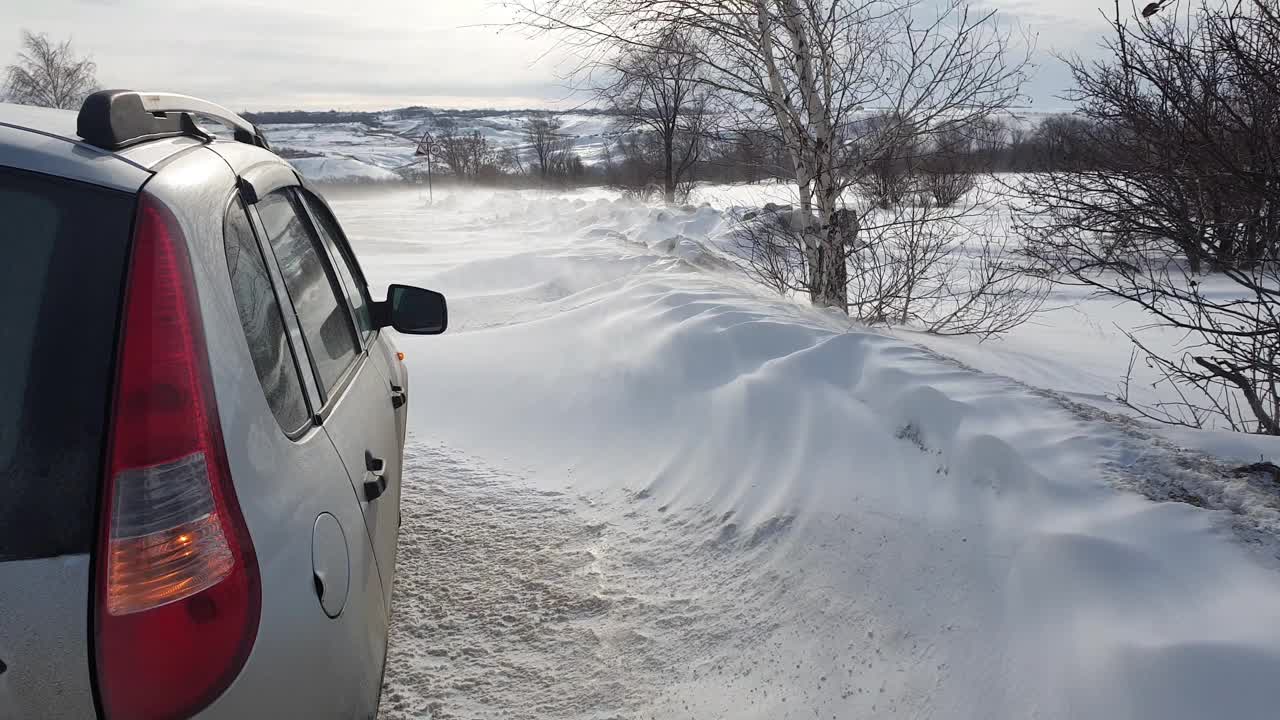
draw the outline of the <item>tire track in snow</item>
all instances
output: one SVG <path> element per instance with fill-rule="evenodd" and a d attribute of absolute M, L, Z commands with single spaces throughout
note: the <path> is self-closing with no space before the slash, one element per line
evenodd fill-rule
<path fill-rule="evenodd" d="M 560 495 L 517 486 L 512 480 L 476 461 L 439 448 L 412 446 L 406 449 L 406 485 L 402 498 L 404 520 L 400 538 L 393 618 L 381 718 L 462 718 L 501 715 L 570 715 L 582 710 L 607 711 L 625 701 L 617 686 L 599 682 L 589 659 L 601 646 L 590 622 L 607 611 L 608 603 L 586 570 L 594 558 L 590 548 L 602 529 L 579 521 Z"/>
<path fill-rule="evenodd" d="M 641 492 L 611 503 L 541 489 L 449 448 L 412 443 L 406 450 L 406 478 L 390 644 L 380 718 L 587 718 L 773 716 L 767 708 L 816 709 L 828 669 L 774 655 L 798 633 L 819 632 L 787 620 L 798 578 L 767 566 L 791 526 L 786 516 L 741 529 L 730 515 L 656 508 Z"/>

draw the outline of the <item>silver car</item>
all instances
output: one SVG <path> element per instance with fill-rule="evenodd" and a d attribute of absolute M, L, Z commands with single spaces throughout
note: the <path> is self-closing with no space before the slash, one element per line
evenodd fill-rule
<path fill-rule="evenodd" d="M 3 240 L 0 387 L 0 718 L 214 719 L 219 718 L 373 718 L 385 662 L 394 575 L 408 387 L 407 375 L 387 328 L 420 335 L 444 332 L 448 317 L 442 295 L 393 284 L 385 301 L 373 301 L 352 249 L 328 206 L 247 121 L 218 106 L 183 96 L 105 90 L 90 97 L 79 113 L 0 105 L 0 236 Z M 227 125 L 234 139 L 216 139 L 197 118 Z"/>

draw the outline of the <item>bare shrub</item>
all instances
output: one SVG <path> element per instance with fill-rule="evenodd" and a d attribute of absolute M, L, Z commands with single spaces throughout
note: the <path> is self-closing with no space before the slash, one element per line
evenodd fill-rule
<path fill-rule="evenodd" d="M 983 121 L 968 127 L 947 128 L 933 135 L 928 149 L 924 152 L 919 164 L 921 174 L 918 181 L 920 191 L 928 195 L 933 204 L 943 207 L 953 206 L 976 187 L 975 151 L 989 149 L 996 131 L 989 122 Z"/>
<path fill-rule="evenodd" d="M 938 169 L 936 170 L 927 170 L 922 174 L 920 182 L 923 189 L 934 204 L 943 207 L 949 207 L 954 205 L 976 187 L 976 179 L 972 173 L 956 169 Z"/>
<path fill-rule="evenodd" d="M 664 189 L 662 185 L 651 182 L 642 184 L 625 186 L 619 186 L 623 198 L 644 203 L 650 203 L 663 197 L 664 193 Z"/>
<path fill-rule="evenodd" d="M 785 209 L 770 206 L 763 210 L 750 212 L 735 227 L 735 241 L 741 266 L 749 277 L 781 295 L 807 292 L 809 285 L 808 267 L 805 262 L 805 233 L 802 225 L 796 222 L 795 213 L 788 205 Z"/>
<path fill-rule="evenodd" d="M 859 121 L 855 146 L 865 158 L 855 181 L 860 192 L 876 207 L 887 210 L 902 205 L 917 192 L 916 172 L 921 153 L 921 132 L 909 120 L 895 113 L 880 113 Z"/>
<path fill-rule="evenodd" d="M 959 209 L 939 206 L 926 201 L 868 217 L 864 231 L 865 243 L 851 258 L 850 289 L 851 313 L 867 322 L 914 326 L 937 335 L 972 335 L 985 339 L 1008 332 L 1025 322 L 1040 309 L 1051 286 L 1047 280 L 1026 273 L 1025 262 L 1009 240 L 1008 230 L 998 216 L 979 203 Z"/>
<path fill-rule="evenodd" d="M 490 143 L 480 132 L 458 133 L 454 121 L 442 122 L 439 134 L 433 139 L 432 152 L 443 160 L 450 171 L 457 179 L 467 181 L 491 180 L 508 169 L 505 164 L 511 160 L 510 155 L 504 153 Z"/>
<path fill-rule="evenodd" d="M 1171 358 L 1131 336 L 1138 354 L 1174 391 L 1179 400 L 1142 406 L 1123 385 L 1118 399 L 1149 419 L 1193 427 L 1225 426 L 1240 431 L 1280 435 L 1280 147 L 1280 17 L 1272 0 L 1230 1 L 1203 0 L 1194 16 L 1127 23 L 1116 10 L 1107 60 L 1071 63 L 1081 118 L 1057 147 L 1063 168 L 1027 176 L 1021 184 L 1024 234 L 1029 255 L 1061 278 L 1142 308 L 1156 325 L 1178 331 L 1184 339 Z"/>
<path fill-rule="evenodd" d="M 841 221 L 859 226 L 859 243 L 852 245 L 847 259 L 849 315 L 869 324 L 886 324 L 913 327 L 938 335 L 970 335 L 985 339 L 1008 332 L 1030 319 L 1041 307 L 1051 285 L 1046 278 L 1027 273 L 1023 257 L 1010 243 L 1008 228 L 987 204 L 976 201 L 960 208 L 938 206 L 926 199 L 886 211 L 873 207 L 858 213 L 844 208 Z M 806 292 L 810 281 L 804 257 L 805 245 L 804 225 L 789 208 L 747 213 L 737 227 L 738 259 L 748 276 L 782 295 Z"/>

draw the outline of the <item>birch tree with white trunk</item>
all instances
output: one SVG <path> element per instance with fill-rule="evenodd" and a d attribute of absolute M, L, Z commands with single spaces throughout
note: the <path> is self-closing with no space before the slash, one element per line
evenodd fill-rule
<path fill-rule="evenodd" d="M 86 96 L 97 88 L 96 74 L 97 66 L 90 58 L 77 55 L 69 40 L 57 43 L 44 34 L 24 30 L 16 61 L 4 69 L 4 84 L 0 99 L 11 103 L 71 110 L 79 109 Z"/>

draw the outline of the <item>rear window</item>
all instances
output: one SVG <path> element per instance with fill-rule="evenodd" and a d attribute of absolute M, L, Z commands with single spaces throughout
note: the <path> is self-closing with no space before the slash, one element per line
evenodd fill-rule
<path fill-rule="evenodd" d="M 0 265 L 0 448 L 0 562 L 87 552 L 91 547 L 114 357 L 116 326 L 135 199 L 133 195 L 0 167 L 0 247 L 5 255 Z"/>

